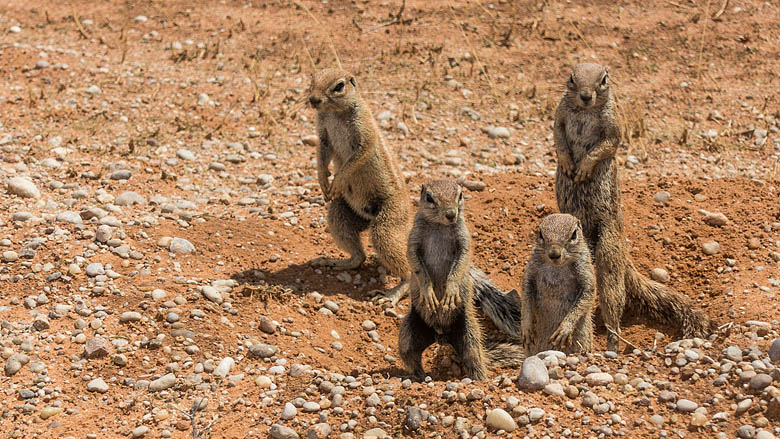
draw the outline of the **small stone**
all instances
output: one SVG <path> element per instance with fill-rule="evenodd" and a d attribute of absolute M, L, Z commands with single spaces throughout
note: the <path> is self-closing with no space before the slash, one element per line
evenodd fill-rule
<path fill-rule="evenodd" d="M 377 326 L 376 325 L 373 321 L 369 320 L 366 320 L 362 322 L 361 327 L 366 331 L 370 331 L 375 330 Z"/>
<path fill-rule="evenodd" d="M 109 173 L 109 178 L 113 180 L 127 180 L 132 176 L 131 171 L 127 170 L 117 170 L 110 174 Z"/>
<path fill-rule="evenodd" d="M 213 302 L 217 304 L 222 304 L 224 299 L 217 289 L 211 286 L 204 286 L 201 291 L 204 297 Z"/>
<path fill-rule="evenodd" d="M 41 411 L 40 415 L 39 415 L 41 419 L 46 420 L 62 412 L 62 408 L 58 407 L 46 407 Z"/>
<path fill-rule="evenodd" d="M 379 428 L 373 428 L 371 429 L 366 431 L 363 435 L 363 439 L 384 439 L 389 436 L 383 429 Z"/>
<path fill-rule="evenodd" d="M 169 246 L 169 250 L 171 253 L 184 254 L 189 254 L 195 251 L 195 246 L 189 241 L 183 238 L 174 237 L 170 242 Z"/>
<path fill-rule="evenodd" d="M 87 390 L 91 392 L 104 393 L 108 391 L 108 384 L 101 378 L 97 378 L 90 381 L 87 385 Z"/>
<path fill-rule="evenodd" d="M 60 222 L 64 222 L 70 224 L 81 224 L 83 221 L 80 214 L 78 212 L 70 211 L 66 211 L 61 213 L 56 216 L 56 221 Z"/>
<path fill-rule="evenodd" d="M 411 431 L 417 431 L 421 427 L 422 419 L 422 413 L 421 409 L 415 406 L 408 407 L 405 415 L 404 426 L 407 429 Z"/>
<path fill-rule="evenodd" d="M 149 428 L 146 426 L 142 425 L 133 429 L 131 433 L 133 438 L 139 438 L 143 437 L 149 432 Z"/>
<path fill-rule="evenodd" d="M 709 241 L 701 244 L 702 249 L 705 255 L 714 255 L 719 253 L 720 251 L 720 246 L 718 242 L 713 241 Z"/>
<path fill-rule="evenodd" d="M 764 430 L 763 429 L 756 432 L 755 439 L 774 439 L 776 438 L 774 434 L 773 435 L 770 431 Z"/>
<path fill-rule="evenodd" d="M 528 417 L 531 422 L 535 422 L 539 420 L 543 417 L 545 413 L 543 409 L 539 408 L 531 408 L 528 412 Z"/>
<path fill-rule="evenodd" d="M 489 137 L 494 139 L 499 138 L 508 138 L 512 135 L 507 127 L 501 127 L 491 126 L 483 130 Z"/>
<path fill-rule="evenodd" d="M 4 251 L 2 254 L 2 258 L 3 262 L 15 262 L 19 257 L 17 252 L 13 251 Z"/>
<path fill-rule="evenodd" d="M 272 384 L 272 380 L 268 377 L 263 375 L 259 376 L 255 379 L 255 384 L 262 389 L 266 389 L 270 388 Z"/>
<path fill-rule="evenodd" d="M 272 334 L 276 332 L 277 326 L 277 324 L 273 321 L 263 316 L 260 320 L 260 327 L 261 331 L 268 334 Z"/>
<path fill-rule="evenodd" d="M 285 403 L 285 404 L 281 414 L 281 419 L 286 420 L 290 420 L 294 418 L 297 414 L 297 409 L 294 405 L 289 402 Z"/>
<path fill-rule="evenodd" d="M 146 198 L 136 192 L 132 191 L 126 191 L 117 196 L 114 201 L 114 204 L 118 206 L 129 206 L 137 204 L 142 205 L 147 203 Z"/>
<path fill-rule="evenodd" d="M 518 380 L 518 384 L 521 389 L 529 391 L 534 391 L 543 389 L 549 382 L 549 375 L 543 360 L 536 356 L 532 356 L 523 361 L 521 372 Z"/>
<path fill-rule="evenodd" d="M 165 390 L 171 387 L 175 384 L 176 377 L 173 373 L 169 373 L 157 379 L 150 382 L 149 387 L 149 391 L 155 393 L 160 391 Z"/>
<path fill-rule="evenodd" d="M 682 412 L 687 413 L 695 411 L 698 407 L 698 404 L 692 401 L 685 399 L 680 399 L 677 403 L 677 410 Z"/>
<path fill-rule="evenodd" d="M 142 320 L 142 316 L 140 313 L 133 311 L 128 311 L 121 314 L 119 319 L 120 323 L 134 322 Z"/>
<path fill-rule="evenodd" d="M 487 426 L 496 430 L 503 430 L 507 432 L 513 432 L 517 427 L 517 425 L 511 416 L 507 412 L 499 408 L 488 411 L 485 423 Z"/>
<path fill-rule="evenodd" d="M 761 248 L 761 243 L 760 239 L 753 237 L 748 240 L 748 249 L 755 250 Z"/>
<path fill-rule="evenodd" d="M 655 194 L 653 200 L 657 203 L 664 204 L 668 203 L 668 202 L 670 198 L 670 193 L 665 191 L 663 191 Z"/>
<path fill-rule="evenodd" d="M 772 376 L 762 373 L 761 373 L 752 377 L 749 382 L 749 387 L 750 389 L 759 391 L 764 389 L 772 383 Z"/>
<path fill-rule="evenodd" d="M 543 390 L 545 394 L 563 397 L 565 396 L 565 392 L 562 385 L 556 381 L 545 386 Z"/>
<path fill-rule="evenodd" d="M 227 376 L 235 361 L 232 357 L 224 357 L 220 362 L 216 369 L 214 370 L 213 374 L 223 378 Z"/>
<path fill-rule="evenodd" d="M 780 366 L 780 337 L 777 337 L 772 343 L 769 349 L 769 353 L 768 354 L 771 361 L 779 366 Z"/>
<path fill-rule="evenodd" d="M 32 198 L 36 199 L 40 198 L 40 192 L 36 185 L 30 180 L 24 177 L 14 177 L 9 179 L 7 184 L 9 193 L 26 198 Z"/>
<path fill-rule="evenodd" d="M 177 157 L 182 160 L 189 161 L 195 160 L 196 156 L 193 152 L 187 149 L 179 149 L 176 153 Z"/>
<path fill-rule="evenodd" d="M 262 358 L 269 358 L 274 356 L 278 349 L 275 346 L 261 343 L 257 343 L 252 345 L 249 349 L 251 354 L 257 357 Z"/>
<path fill-rule="evenodd" d="M 654 281 L 665 284 L 669 282 L 670 278 L 669 274 L 665 269 L 661 268 L 655 268 L 650 272 L 650 276 Z"/>
<path fill-rule="evenodd" d="M 726 350 L 725 354 L 728 359 L 735 362 L 739 362 L 742 361 L 743 356 L 742 355 L 742 351 L 739 347 L 735 346 L 729 346 Z"/>
<path fill-rule="evenodd" d="M 280 424 L 272 424 L 271 428 L 269 433 L 271 438 L 276 439 L 299 439 L 299 435 L 295 431 L 288 427 L 284 426 Z"/>
<path fill-rule="evenodd" d="M 737 436 L 741 439 L 754 439 L 755 437 L 755 429 L 756 428 L 751 425 L 744 425 L 740 427 L 739 427 L 737 431 Z"/>
<path fill-rule="evenodd" d="M 88 277 L 94 277 L 105 274 L 105 270 L 103 264 L 98 262 L 94 263 L 88 264 L 85 271 Z"/>
<path fill-rule="evenodd" d="M 100 87 L 96 85 L 91 85 L 84 91 L 88 94 L 93 95 L 97 95 L 102 93 L 102 91 Z"/>
<path fill-rule="evenodd" d="M 691 416 L 690 425 L 694 427 L 703 427 L 707 422 L 707 416 L 701 413 L 698 413 L 694 412 Z"/>
<path fill-rule="evenodd" d="M 85 356 L 90 359 L 99 358 L 108 355 L 109 351 L 108 344 L 105 338 L 99 337 L 95 337 L 88 340 L 85 345 Z"/>
<path fill-rule="evenodd" d="M 586 381 L 588 385 L 593 387 L 598 386 L 605 386 L 613 382 L 614 378 L 608 373 L 593 373 L 586 376 Z"/>
<path fill-rule="evenodd" d="M 9 377 L 14 375 L 25 365 L 29 362 L 29 357 L 24 354 L 14 354 L 6 360 L 4 371 L 5 371 L 5 375 Z"/>

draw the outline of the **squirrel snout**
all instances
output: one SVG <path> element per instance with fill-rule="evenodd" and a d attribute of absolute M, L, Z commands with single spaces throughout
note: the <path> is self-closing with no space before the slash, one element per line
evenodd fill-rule
<path fill-rule="evenodd" d="M 551 260 L 556 261 L 560 259 L 562 254 L 561 249 L 556 247 L 552 247 L 548 252 L 548 256 Z"/>
<path fill-rule="evenodd" d="M 456 213 L 454 209 L 450 209 L 446 211 L 445 216 L 447 219 L 451 221 L 455 219 L 456 215 Z"/>
<path fill-rule="evenodd" d="M 321 103 L 322 101 L 321 99 L 315 96 L 311 96 L 309 99 L 310 104 L 314 107 L 315 107 Z"/>
<path fill-rule="evenodd" d="M 592 94 L 588 91 L 584 91 L 584 90 L 580 92 L 580 98 L 583 102 L 587 103 L 588 102 L 592 99 Z"/>

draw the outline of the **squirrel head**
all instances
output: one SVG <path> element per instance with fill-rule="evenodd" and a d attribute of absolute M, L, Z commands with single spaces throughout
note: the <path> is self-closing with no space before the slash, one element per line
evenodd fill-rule
<path fill-rule="evenodd" d="M 585 243 L 580 222 L 576 217 L 568 214 L 551 214 L 544 218 L 541 222 L 537 236 L 537 240 L 534 252 L 545 260 L 548 264 L 556 266 L 564 266 L 577 259 L 582 251 L 589 251 Z"/>
<path fill-rule="evenodd" d="M 456 181 L 449 179 L 443 179 L 429 181 L 422 185 L 419 204 L 418 211 L 424 218 L 430 221 L 446 225 L 451 225 L 456 223 L 462 219 L 464 201 L 461 187 Z"/>
<path fill-rule="evenodd" d="M 566 90 L 565 95 L 569 100 L 573 104 L 577 107 L 585 109 L 597 109 L 602 107 L 610 98 L 610 87 L 609 68 L 595 63 L 582 63 L 574 66 L 569 79 L 566 84 Z"/>
<path fill-rule="evenodd" d="M 309 102 L 313 108 L 319 112 L 343 112 L 349 110 L 360 101 L 356 81 L 353 75 L 346 71 L 338 69 L 326 69 L 312 75 L 312 80 L 309 95 Z"/>

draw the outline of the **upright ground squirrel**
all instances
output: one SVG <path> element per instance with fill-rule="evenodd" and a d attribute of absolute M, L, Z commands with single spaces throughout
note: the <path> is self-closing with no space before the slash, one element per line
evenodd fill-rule
<path fill-rule="evenodd" d="M 590 252 L 583 236 L 579 220 L 569 214 L 552 214 L 542 219 L 533 252 L 524 272 L 522 299 L 522 322 L 523 344 L 528 356 L 547 350 L 560 350 L 568 354 L 591 351 L 593 330 L 592 313 L 594 304 L 596 283 L 594 268 L 591 262 Z"/>
<path fill-rule="evenodd" d="M 407 256 L 412 267 L 410 286 L 411 307 L 402 324 L 399 335 L 399 353 L 407 369 L 418 379 L 425 376 L 421 360 L 423 351 L 435 341 L 451 344 L 455 350 L 467 375 L 476 380 L 486 380 L 488 366 L 506 367 L 519 365 L 524 355 L 520 346 L 496 341 L 485 343 L 477 315 L 474 281 L 484 286 L 489 284 L 483 274 L 471 266 L 470 238 L 463 214 L 463 196 L 461 187 L 454 180 L 435 180 L 422 185 L 420 203 L 409 239 Z M 499 313 L 492 312 L 497 303 L 494 297 L 482 296 L 481 301 L 491 304 L 485 314 L 500 328 L 509 328 L 508 333 L 520 335 L 517 322 L 520 317 L 520 309 L 510 307 Z M 512 302 L 503 297 L 504 304 Z"/>
<path fill-rule="evenodd" d="M 663 285 L 653 281 L 640 274 L 630 259 L 624 231 L 620 189 L 615 155 L 622 138 L 614 99 L 611 93 L 608 68 L 588 63 L 575 66 L 566 85 L 566 90 L 555 114 L 554 136 L 558 165 L 556 176 L 556 194 L 559 211 L 573 215 L 581 221 L 582 229 L 590 247 L 596 267 L 599 301 L 603 318 L 609 332 L 607 348 L 615 352 L 619 347 L 620 322 L 629 297 L 631 306 L 641 313 L 679 328 L 684 337 L 704 337 L 710 333 L 711 323 L 706 314 L 691 307 L 686 297 Z"/>
<path fill-rule="evenodd" d="M 310 93 L 309 102 L 316 111 L 319 140 L 317 163 L 319 184 L 329 204 L 328 211 L 328 231 L 342 250 L 349 254 L 349 259 L 316 258 L 312 265 L 330 266 L 340 270 L 353 269 L 361 265 L 366 257 L 359 233 L 370 228 L 371 239 L 379 260 L 392 274 L 401 277 L 401 283 L 385 294 L 395 303 L 406 291 L 409 268 L 406 258 L 406 240 L 409 233 L 409 201 L 406 185 L 393 155 L 383 142 L 370 110 L 359 94 L 355 77 L 346 71 L 326 68 L 313 76 Z M 334 164 L 333 180 L 329 181 L 331 160 Z"/>

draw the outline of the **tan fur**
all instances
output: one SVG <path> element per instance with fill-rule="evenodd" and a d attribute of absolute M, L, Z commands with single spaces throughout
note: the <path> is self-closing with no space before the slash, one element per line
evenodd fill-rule
<path fill-rule="evenodd" d="M 607 348 L 616 352 L 619 346 L 620 322 L 629 297 L 632 307 L 647 315 L 679 328 L 685 337 L 709 335 L 711 322 L 703 312 L 692 308 L 684 296 L 639 274 L 629 257 L 623 226 L 623 216 L 617 166 L 615 156 L 621 137 L 614 100 L 611 94 L 608 69 L 597 64 L 578 64 L 573 70 L 563 97 L 556 111 L 554 130 L 555 148 L 558 160 L 558 169 L 556 175 L 556 194 L 559 211 L 578 217 L 595 263 L 601 312 L 605 323 L 610 330 Z"/>
<path fill-rule="evenodd" d="M 470 238 L 463 214 L 463 198 L 460 186 L 454 180 L 434 180 L 422 186 L 420 203 L 408 243 L 407 257 L 412 267 L 410 285 L 411 309 L 404 319 L 399 334 L 399 352 L 406 369 L 419 379 L 425 377 L 421 359 L 423 351 L 435 341 L 452 345 L 459 357 L 466 373 L 471 379 L 482 380 L 487 379 L 487 367 L 491 359 L 495 359 L 501 366 L 518 365 L 522 357 L 515 363 L 510 360 L 519 347 L 491 344 L 491 348 L 486 354 L 482 331 L 478 319 L 475 303 L 475 278 L 482 291 L 489 282 L 481 272 L 471 266 Z M 498 307 L 500 302 L 490 296 L 496 290 L 488 288 L 492 293 L 486 293 L 480 298 Z M 489 317 L 517 315 L 519 311 L 505 310 L 498 313 L 491 313 Z M 502 321 L 499 327 L 513 327 L 515 320 Z"/>
<path fill-rule="evenodd" d="M 329 231 L 338 246 L 351 257 L 345 260 L 326 258 L 319 258 L 313 261 L 314 265 L 330 266 L 341 270 L 358 268 L 366 258 L 359 234 L 370 227 L 370 235 L 379 260 L 392 274 L 401 277 L 401 283 L 386 294 L 395 303 L 405 293 L 409 270 L 405 252 L 405 245 L 409 230 L 409 207 L 406 185 L 394 157 L 382 140 L 370 109 L 360 96 L 354 76 L 344 70 L 329 69 L 316 73 L 312 80 L 309 102 L 316 109 L 319 141 L 317 164 L 319 184 L 326 198 L 330 203 L 328 210 Z M 334 177 L 329 181 L 331 161 L 334 166 Z"/>
<path fill-rule="evenodd" d="M 596 281 L 589 250 L 581 229 L 579 220 L 569 214 L 552 214 L 542 220 L 533 253 L 525 269 L 523 284 L 522 301 L 523 318 L 522 322 L 523 344 L 529 356 L 547 350 L 560 350 L 569 354 L 591 351 L 593 330 L 592 311 L 594 305 Z"/>

